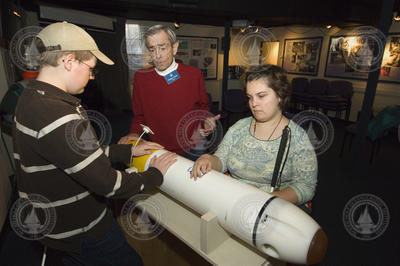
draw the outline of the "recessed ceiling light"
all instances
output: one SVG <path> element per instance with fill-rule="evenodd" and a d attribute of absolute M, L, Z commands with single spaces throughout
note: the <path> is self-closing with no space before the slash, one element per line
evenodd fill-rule
<path fill-rule="evenodd" d="M 180 23 L 178 22 L 174 22 L 173 24 L 175 28 L 175 29 L 179 29 L 180 27 Z"/>

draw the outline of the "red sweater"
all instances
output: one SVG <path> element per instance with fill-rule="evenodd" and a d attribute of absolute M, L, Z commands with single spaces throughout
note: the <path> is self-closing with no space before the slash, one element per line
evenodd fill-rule
<path fill-rule="evenodd" d="M 149 136 L 151 140 L 162 145 L 168 150 L 181 154 L 189 151 L 181 147 L 184 140 L 177 138 L 177 127 L 181 119 L 191 111 L 202 110 L 209 111 L 208 99 L 205 88 L 203 76 L 200 70 L 194 67 L 182 64 L 178 64 L 178 71 L 180 78 L 168 85 L 164 77 L 157 74 L 154 68 L 141 70 L 137 71 L 134 77 L 132 100 L 132 108 L 134 115 L 131 124 L 130 132 L 139 134 L 143 133 L 140 124 L 148 125 L 155 134 Z"/>

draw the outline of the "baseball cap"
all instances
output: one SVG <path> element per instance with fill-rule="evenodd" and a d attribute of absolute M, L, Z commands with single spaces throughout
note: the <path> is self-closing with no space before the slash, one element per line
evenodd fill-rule
<path fill-rule="evenodd" d="M 47 26 L 38 33 L 37 37 L 41 39 L 47 51 L 89 51 L 99 60 L 108 65 L 112 65 L 115 63 L 100 51 L 94 40 L 86 31 L 79 27 L 73 24 L 64 21 L 51 24 Z"/>

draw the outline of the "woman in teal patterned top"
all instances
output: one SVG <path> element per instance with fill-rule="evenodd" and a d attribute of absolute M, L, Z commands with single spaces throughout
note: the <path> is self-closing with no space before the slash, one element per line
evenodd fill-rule
<path fill-rule="evenodd" d="M 317 161 L 314 149 L 305 131 L 299 126 L 284 116 L 282 110 L 288 103 L 290 96 L 290 88 L 286 73 L 281 67 L 270 65 L 265 65 L 251 68 L 246 74 L 246 93 L 251 111 L 253 116 L 241 119 L 230 128 L 215 153 L 202 155 L 194 164 L 191 176 L 196 179 L 207 173 L 212 169 L 223 172 L 229 171 L 231 177 L 255 186 L 264 191 L 269 193 L 272 176 L 283 130 L 287 125 L 290 129 L 287 158 L 282 173 L 280 187 L 270 194 L 272 194 L 298 205 L 305 203 L 313 198 L 317 180 Z"/>

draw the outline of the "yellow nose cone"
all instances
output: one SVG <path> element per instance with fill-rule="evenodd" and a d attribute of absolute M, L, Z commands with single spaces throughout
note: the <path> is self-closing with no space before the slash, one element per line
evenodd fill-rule
<path fill-rule="evenodd" d="M 142 172 L 146 169 L 145 168 L 146 163 L 151 155 L 152 154 L 146 154 L 148 155 L 139 156 L 135 157 L 135 155 L 133 158 L 130 166 L 128 167 L 134 167 L 138 169 L 138 172 Z M 128 143 L 130 144 L 135 145 L 136 141 L 132 141 Z M 152 152 L 155 152 L 157 150 L 152 150 Z M 140 145 L 140 142 L 139 143 Z"/>

